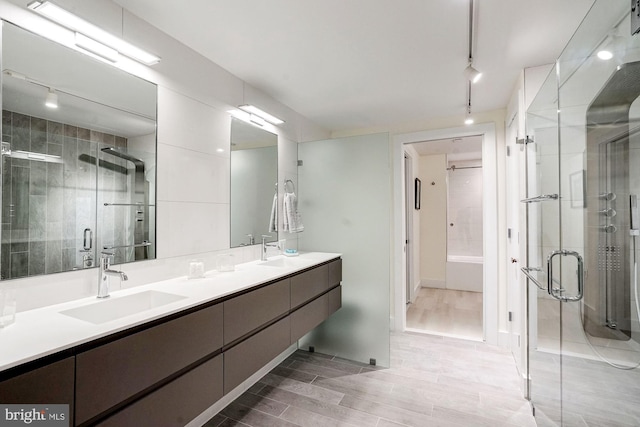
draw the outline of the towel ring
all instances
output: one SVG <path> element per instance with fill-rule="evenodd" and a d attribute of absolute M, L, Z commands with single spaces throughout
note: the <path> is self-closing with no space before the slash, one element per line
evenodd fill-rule
<path fill-rule="evenodd" d="M 284 182 L 284 188 L 285 192 L 290 193 L 295 193 L 295 184 L 292 180 L 288 179 L 287 178 Z M 289 191 L 287 185 L 287 184 L 291 183 L 292 191 Z"/>

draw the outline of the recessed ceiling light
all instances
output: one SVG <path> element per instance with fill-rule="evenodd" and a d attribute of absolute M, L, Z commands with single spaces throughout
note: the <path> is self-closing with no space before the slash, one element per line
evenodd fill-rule
<path fill-rule="evenodd" d="M 607 50 L 602 50 L 597 53 L 598 58 L 602 60 L 609 60 L 613 58 L 613 54 L 611 51 Z"/>

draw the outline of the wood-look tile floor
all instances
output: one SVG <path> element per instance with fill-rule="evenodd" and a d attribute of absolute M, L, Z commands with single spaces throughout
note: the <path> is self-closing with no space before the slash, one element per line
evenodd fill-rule
<path fill-rule="evenodd" d="M 522 396 L 514 360 L 508 351 L 477 342 L 445 337 L 406 333 L 391 335 L 391 368 L 375 367 L 317 353 L 297 351 L 207 423 L 205 427 L 250 426 L 257 427 L 294 426 L 313 427 L 336 426 L 374 426 L 378 427 L 409 426 L 466 426 L 503 426 L 534 427 L 535 423 L 528 403 Z"/>
<path fill-rule="evenodd" d="M 478 340 L 482 340 L 483 336 L 483 293 L 474 292 L 431 288 L 420 288 L 417 296 L 414 302 L 408 305 L 406 316 L 406 324 L 407 328 L 419 330 L 435 334 L 444 334 Z"/>

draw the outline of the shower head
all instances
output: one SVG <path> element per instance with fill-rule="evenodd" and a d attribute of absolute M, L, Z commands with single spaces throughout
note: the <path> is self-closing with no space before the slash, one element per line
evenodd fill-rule
<path fill-rule="evenodd" d="M 123 159 L 132 162 L 137 167 L 141 166 L 144 167 L 144 161 L 140 159 L 134 157 L 126 153 L 124 153 L 112 147 L 105 147 L 107 148 L 102 148 L 101 151 Z"/>

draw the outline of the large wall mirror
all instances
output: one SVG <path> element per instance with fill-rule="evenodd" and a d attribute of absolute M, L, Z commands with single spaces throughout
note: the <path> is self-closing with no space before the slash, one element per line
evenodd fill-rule
<path fill-rule="evenodd" d="M 236 247 L 260 243 L 262 234 L 272 236 L 265 240 L 269 242 L 278 240 L 277 223 L 277 189 L 278 161 L 277 136 L 271 133 L 236 118 L 232 118 L 231 133 L 231 247 Z"/>
<path fill-rule="evenodd" d="M 60 45 L 6 22 L 2 22 L 2 189 L 0 271 L 2 280 L 95 267 L 101 252 L 112 252 L 114 264 L 155 258 L 156 210 L 156 112 L 157 90 L 155 85 L 84 54 Z"/>

